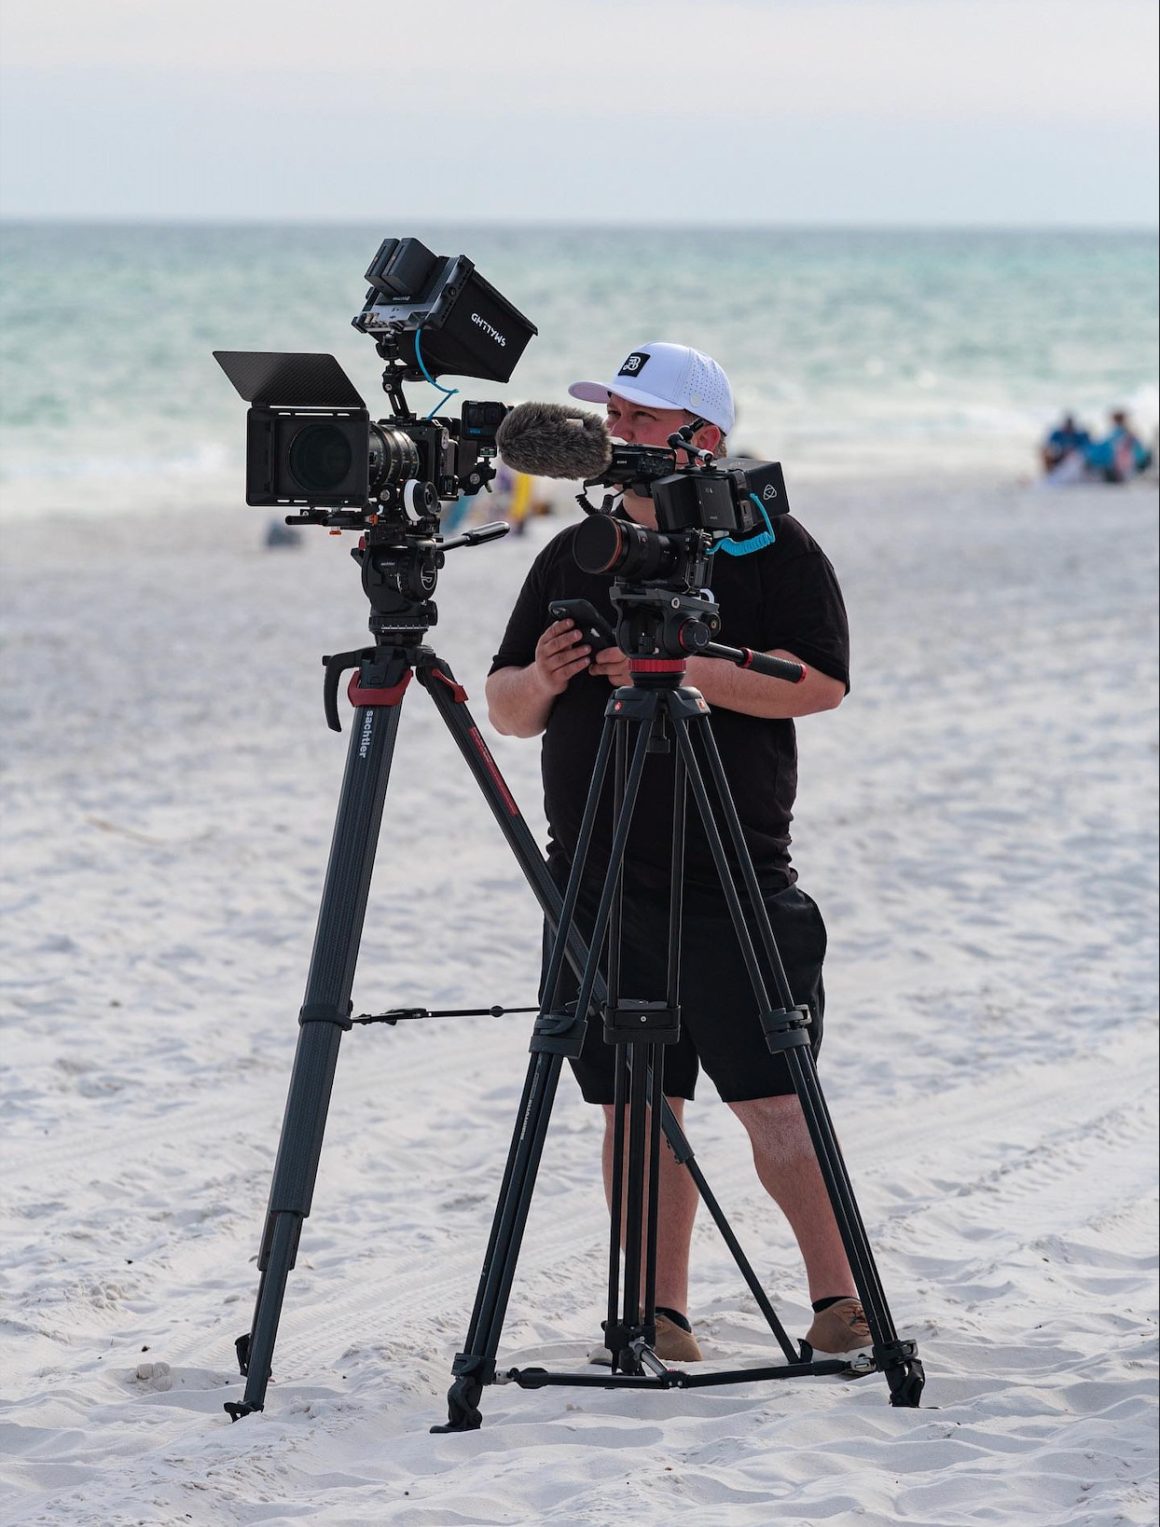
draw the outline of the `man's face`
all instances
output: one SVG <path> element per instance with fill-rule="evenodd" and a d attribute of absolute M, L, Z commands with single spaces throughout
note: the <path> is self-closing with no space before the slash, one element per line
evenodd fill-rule
<path fill-rule="evenodd" d="M 666 446 L 668 437 L 688 422 L 689 416 L 682 409 L 663 409 L 636 403 L 614 394 L 608 400 L 606 418 L 610 434 L 628 444 Z"/>
<path fill-rule="evenodd" d="M 627 444 L 666 446 L 669 436 L 691 421 L 694 416 L 683 410 L 652 407 L 612 394 L 607 404 L 606 420 L 609 434 Z M 635 520 L 655 528 L 655 512 L 650 498 L 625 491 L 623 501 L 625 509 Z M 722 438 L 717 426 L 707 425 L 698 430 L 692 442 L 703 449 L 713 450 Z"/>

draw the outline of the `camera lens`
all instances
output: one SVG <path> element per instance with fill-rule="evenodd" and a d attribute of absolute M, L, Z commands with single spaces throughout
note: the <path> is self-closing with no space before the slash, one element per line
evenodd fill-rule
<path fill-rule="evenodd" d="M 576 529 L 574 543 L 574 559 L 584 572 L 615 574 L 625 579 L 646 581 L 666 577 L 676 566 L 681 552 L 669 537 L 649 530 L 633 522 L 604 515 L 594 515 L 581 523 Z"/>
<path fill-rule="evenodd" d="M 321 422 L 308 426 L 299 432 L 292 442 L 289 453 L 289 464 L 291 472 L 305 492 L 332 493 L 338 490 L 348 477 L 353 463 L 351 443 L 344 432 L 334 424 Z"/>
<path fill-rule="evenodd" d="M 405 432 L 380 423 L 370 426 L 370 488 L 373 493 L 389 485 L 398 485 L 408 480 L 422 477 L 420 455 L 415 441 Z"/>

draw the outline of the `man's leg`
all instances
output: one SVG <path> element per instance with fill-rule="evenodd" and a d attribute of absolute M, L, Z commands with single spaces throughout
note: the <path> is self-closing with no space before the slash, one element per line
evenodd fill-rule
<path fill-rule="evenodd" d="M 686 1314 L 688 1310 L 688 1285 L 691 1236 L 699 1198 L 699 1193 L 689 1171 L 677 1162 L 662 1137 L 660 1155 L 658 1215 L 656 1304 Z M 603 1170 L 606 1198 L 611 1207 L 613 1144 L 613 1107 L 604 1104 L 605 1132 L 603 1155 Z M 678 1122 L 683 1125 L 684 1098 L 674 1097 L 667 1100 Z M 646 1114 L 646 1130 L 648 1126 L 650 1110 Z"/>
<path fill-rule="evenodd" d="M 811 1301 L 842 1296 L 857 1296 L 854 1281 L 800 1103 L 794 1094 L 729 1104 L 749 1133 L 755 1165 L 760 1181 L 784 1213 L 794 1233 L 806 1267 Z"/>

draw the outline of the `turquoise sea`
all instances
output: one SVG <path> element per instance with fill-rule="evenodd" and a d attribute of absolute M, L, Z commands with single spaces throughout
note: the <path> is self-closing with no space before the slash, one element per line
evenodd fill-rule
<path fill-rule="evenodd" d="M 539 329 L 507 388 L 462 380 L 462 397 L 564 399 L 568 381 L 611 374 L 631 347 L 659 338 L 693 343 L 717 357 L 731 374 L 738 398 L 737 448 L 779 457 L 793 475 L 1016 473 L 1032 470 L 1036 438 L 1065 406 L 1099 429 L 1110 406 L 1127 404 L 1148 437 L 1157 427 L 1158 247 L 1155 233 L 757 229 L 746 231 L 398 226 L 388 223 L 357 226 L 3 224 L 0 338 L 3 396 L 0 481 L 9 505 L 102 506 L 104 485 L 145 502 L 159 487 L 217 494 L 241 476 L 244 407 L 210 356 L 212 348 L 331 350 L 378 413 L 387 413 L 373 344 L 349 326 L 365 295 L 364 271 L 383 236 L 416 234 L 440 253 L 464 253 Z M 420 384 L 410 399 L 424 413 L 436 396 Z"/>

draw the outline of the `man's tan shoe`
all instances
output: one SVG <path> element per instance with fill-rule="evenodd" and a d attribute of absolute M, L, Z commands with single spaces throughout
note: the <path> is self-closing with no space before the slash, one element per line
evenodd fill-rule
<path fill-rule="evenodd" d="M 855 1296 L 840 1300 L 815 1316 L 805 1339 L 814 1352 L 827 1356 L 835 1356 L 864 1349 L 872 1345 L 872 1338 L 861 1302 Z"/>
<path fill-rule="evenodd" d="M 685 1330 L 667 1316 L 658 1312 L 656 1316 L 656 1334 L 655 1354 L 664 1361 L 674 1363 L 693 1363 L 702 1361 L 701 1350 L 693 1332 Z"/>
<path fill-rule="evenodd" d="M 667 1316 L 658 1312 L 656 1316 L 656 1342 L 654 1350 L 659 1358 L 666 1363 L 694 1363 L 702 1360 L 701 1350 L 694 1334 L 690 1331 L 686 1331 Z M 611 1353 L 602 1345 L 593 1349 L 588 1356 L 588 1363 L 596 1365 L 611 1366 Z"/>

